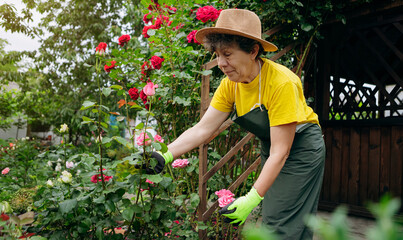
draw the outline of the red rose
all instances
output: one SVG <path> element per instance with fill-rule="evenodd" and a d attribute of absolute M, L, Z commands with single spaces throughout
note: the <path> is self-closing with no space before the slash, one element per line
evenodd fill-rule
<path fill-rule="evenodd" d="M 168 13 L 171 14 L 175 14 L 177 10 L 175 7 L 169 6 L 165 4 L 165 9 L 166 7 L 168 9 Z"/>
<path fill-rule="evenodd" d="M 189 33 L 187 37 L 188 43 L 192 43 L 201 44 L 196 40 L 195 36 L 197 32 L 197 30 L 193 30 L 193 31 Z"/>
<path fill-rule="evenodd" d="M 200 20 L 204 23 L 205 23 L 209 20 L 214 21 L 217 19 L 221 11 L 219 11 L 215 8 L 212 6 L 206 6 L 198 9 L 196 13 L 196 19 Z"/>
<path fill-rule="evenodd" d="M 173 28 L 174 32 L 176 30 L 178 30 L 184 27 L 185 25 L 183 23 L 179 23 L 176 27 Z"/>
<path fill-rule="evenodd" d="M 124 46 L 128 41 L 129 43 L 130 37 L 130 35 L 121 35 L 123 36 L 119 37 L 118 42 L 119 40 L 119 45 L 122 46 Z"/>
<path fill-rule="evenodd" d="M 101 55 L 106 51 L 107 45 L 105 42 L 100 42 L 98 46 L 96 48 L 96 53 L 101 54 Z"/>
<path fill-rule="evenodd" d="M 151 11 L 156 10 L 160 10 L 160 3 L 159 5 L 158 0 L 152 0 L 150 1 L 154 4 L 148 6 L 148 9 Z"/>
<path fill-rule="evenodd" d="M 148 16 L 152 13 L 148 13 L 144 15 L 143 18 L 144 23 L 147 24 L 151 23 L 153 19 L 152 15 L 150 16 Z"/>
<path fill-rule="evenodd" d="M 161 65 L 164 60 L 164 59 L 157 56 L 153 56 L 150 60 L 151 63 L 153 68 L 156 69 L 160 69 L 161 67 Z"/>
<path fill-rule="evenodd" d="M 4 221 L 8 221 L 9 220 L 9 216 L 4 213 L 1 213 L 0 218 L 1 219 Z"/>
<path fill-rule="evenodd" d="M 134 100 L 134 101 L 138 99 L 139 95 L 138 90 L 137 88 L 130 88 L 128 92 L 132 100 Z"/>
<path fill-rule="evenodd" d="M 116 67 L 115 65 L 116 61 L 111 61 L 109 66 L 107 63 L 104 67 L 104 70 L 107 72 L 109 72 Z"/>
<path fill-rule="evenodd" d="M 141 74 L 145 76 L 147 76 L 149 72 L 151 69 L 151 67 L 148 61 L 144 61 L 143 65 L 141 67 Z"/>
<path fill-rule="evenodd" d="M 170 26 L 172 23 L 172 21 L 169 21 L 169 17 L 161 15 L 159 16 L 158 16 L 155 23 L 156 29 L 162 28 L 161 27 L 163 22 L 164 22 L 168 25 L 166 26 Z"/>
<path fill-rule="evenodd" d="M 146 102 L 147 104 L 147 96 L 142 89 L 140 93 L 140 97 L 145 105 Z"/>

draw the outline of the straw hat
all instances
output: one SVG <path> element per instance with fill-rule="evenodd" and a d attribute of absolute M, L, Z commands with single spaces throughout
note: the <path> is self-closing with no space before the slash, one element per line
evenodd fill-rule
<path fill-rule="evenodd" d="M 276 51 L 278 48 L 273 44 L 261 38 L 261 23 L 259 17 L 255 13 L 248 10 L 240 9 L 226 9 L 221 12 L 216 23 L 215 27 L 209 27 L 201 29 L 197 32 L 195 37 L 198 42 L 203 43 L 206 35 L 212 33 L 237 35 L 256 40 L 261 43 L 265 51 Z"/>

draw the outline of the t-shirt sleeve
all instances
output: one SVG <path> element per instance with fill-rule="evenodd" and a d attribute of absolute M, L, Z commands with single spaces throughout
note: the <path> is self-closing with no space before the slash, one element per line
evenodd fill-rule
<path fill-rule="evenodd" d="M 234 90 L 231 89 L 231 84 L 224 80 L 222 80 L 219 86 L 215 92 L 211 102 L 210 105 L 211 106 L 220 111 L 225 112 L 231 112 L 233 108 L 234 100 Z"/>
<path fill-rule="evenodd" d="M 276 126 L 290 123 L 305 120 L 304 115 L 304 110 L 302 106 L 299 101 L 299 93 L 298 88 L 293 82 L 289 81 L 283 84 L 277 88 L 272 96 L 271 102 L 271 106 L 268 111 L 269 118 L 270 122 L 270 126 Z"/>

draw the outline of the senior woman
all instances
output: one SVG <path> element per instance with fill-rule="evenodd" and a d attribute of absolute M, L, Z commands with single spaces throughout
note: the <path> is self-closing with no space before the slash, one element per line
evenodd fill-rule
<path fill-rule="evenodd" d="M 220 211 L 232 224 L 242 224 L 253 209 L 263 200 L 262 222 L 271 227 L 284 239 L 312 239 L 312 232 L 304 225 L 304 217 L 308 214 L 314 214 L 317 209 L 324 169 L 325 147 L 317 116 L 306 103 L 300 79 L 288 68 L 259 56 L 265 51 L 276 51 L 277 47 L 261 38 L 261 23 L 259 17 L 251 11 L 239 9 L 228 9 L 221 12 L 215 27 L 201 29 L 197 32 L 196 39 L 217 56 L 218 66 L 226 76 L 221 82 L 205 115 L 195 126 L 187 130 L 168 146 L 169 151 L 163 154 L 155 152 L 151 155 L 159 161 L 154 171 L 160 172 L 167 163 L 201 144 L 212 135 L 229 116 L 239 125 L 257 136 L 261 141 L 261 150 L 262 168 L 261 173 L 248 194 L 239 198 Z"/>

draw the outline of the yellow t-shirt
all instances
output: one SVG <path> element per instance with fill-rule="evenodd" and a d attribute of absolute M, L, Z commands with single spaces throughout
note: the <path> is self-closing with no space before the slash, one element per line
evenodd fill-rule
<path fill-rule="evenodd" d="M 268 111 L 270 126 L 276 126 L 296 122 L 298 125 L 306 123 L 312 123 L 319 124 L 318 117 L 309 106 L 307 106 L 303 92 L 301 81 L 298 76 L 286 67 L 267 59 L 262 58 L 264 63 L 261 69 L 261 103 L 265 106 Z M 259 100 L 259 74 L 251 83 L 237 83 L 230 81 L 227 77 L 222 80 L 214 95 L 210 105 L 216 109 L 223 112 L 231 112 L 235 101 L 238 116 L 242 116 L 258 106 Z"/>

